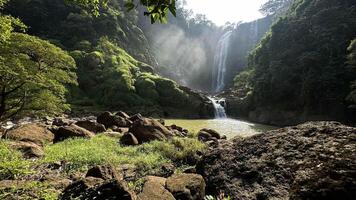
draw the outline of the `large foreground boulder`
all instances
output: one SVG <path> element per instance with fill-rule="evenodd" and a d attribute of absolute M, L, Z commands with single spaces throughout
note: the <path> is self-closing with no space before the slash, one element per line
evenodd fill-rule
<path fill-rule="evenodd" d="M 92 132 L 85 129 L 74 124 L 71 124 L 71 125 L 63 127 L 60 127 L 56 130 L 54 130 L 55 138 L 54 137 L 54 142 L 59 142 L 69 138 L 91 138 L 95 136 L 96 135 Z"/>
<path fill-rule="evenodd" d="M 207 185 L 207 193 L 217 195 L 222 191 L 233 199 L 337 199 L 350 200 L 356 198 L 356 128 L 348 127 L 336 122 L 314 122 L 272 131 L 248 138 L 238 138 L 230 142 L 221 142 L 218 147 L 209 151 L 197 165 L 197 172 L 204 176 Z"/>
<path fill-rule="evenodd" d="M 129 131 L 131 133 L 135 136 L 140 144 L 145 142 L 149 142 L 153 140 L 165 140 L 165 139 L 173 137 L 173 133 L 158 121 L 154 119 L 148 118 L 139 118 L 134 121 L 134 122 Z"/>
<path fill-rule="evenodd" d="M 21 125 L 12 129 L 7 131 L 4 135 L 3 138 L 13 140 L 27 142 L 32 142 L 38 145 L 42 146 L 46 143 L 50 143 L 53 142 L 54 137 L 53 133 L 49 131 L 46 127 L 40 124 L 35 123 L 31 123 L 29 124 Z"/>
<path fill-rule="evenodd" d="M 146 177 L 146 181 L 143 187 L 142 193 L 138 194 L 138 199 L 141 200 L 175 200 L 174 196 L 165 188 L 166 180 L 166 178 L 150 176 L 148 177 Z"/>

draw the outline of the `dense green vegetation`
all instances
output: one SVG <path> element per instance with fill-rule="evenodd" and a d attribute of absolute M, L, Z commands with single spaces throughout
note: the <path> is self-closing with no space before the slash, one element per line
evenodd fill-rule
<path fill-rule="evenodd" d="M 26 95 L 26 103 L 29 102 L 27 107 L 22 106 L 21 90 L 5 100 L 11 99 L 11 103 L 6 102 L 8 113 L 6 117 L 11 117 L 15 114 L 19 114 L 16 110 L 21 110 L 23 114 L 45 114 L 50 115 L 60 113 L 70 108 L 67 103 L 72 104 L 72 108 L 99 109 L 118 109 L 142 113 L 150 115 L 154 114 L 162 116 L 168 108 L 171 113 L 172 109 L 177 108 L 189 102 L 186 115 L 196 114 L 201 100 L 191 96 L 179 88 L 178 84 L 169 79 L 163 78 L 156 74 L 157 64 L 145 35 L 138 25 L 138 18 L 144 11 L 143 7 L 130 7 L 131 12 L 126 12 L 129 6 L 122 1 L 114 1 L 102 2 L 94 7 L 93 12 L 88 12 L 92 1 L 68 2 L 61 0 L 31 0 L 27 1 L 17 0 L 11 0 L 5 5 L 3 13 L 7 14 L 1 22 L 8 31 L 2 34 L 1 38 L 12 38 L 8 35 L 14 30 L 16 32 L 25 28 L 22 22 L 28 27 L 26 33 L 32 35 L 36 35 L 38 42 L 27 46 L 21 46 L 16 48 L 28 48 L 28 51 L 38 50 L 37 55 L 41 57 L 41 63 L 49 66 L 50 62 L 55 63 L 46 74 L 31 82 L 31 88 L 38 89 L 41 80 L 45 80 L 43 76 L 54 79 L 50 84 L 46 85 L 46 90 L 33 97 L 29 98 L 29 91 Z M 153 16 L 154 20 L 164 20 L 168 15 L 168 10 L 175 14 L 175 1 L 161 1 L 156 5 L 165 4 L 156 11 L 154 7 L 149 6 L 152 11 L 146 14 Z M 29 81 L 34 74 L 38 74 L 38 70 L 25 75 L 21 74 L 17 75 L 20 79 Z M 18 45 L 24 43 L 29 44 L 24 40 L 35 40 L 35 37 L 23 34 L 22 41 L 18 41 Z M 78 86 L 68 85 L 68 83 L 76 83 L 76 75 L 78 79 Z M 33 69 L 32 65 L 26 64 L 25 69 Z M 74 62 L 72 56 L 75 61 L 78 70 L 74 70 Z M 58 47 L 70 53 L 70 57 Z M 7 66 L 11 64 L 8 60 L 4 60 Z M 17 109 L 13 109 L 11 104 L 16 104 Z M 101 11 L 96 16 L 92 13 L 97 11 Z M 47 47 L 51 51 L 43 52 Z M 9 48 L 1 47 L 7 52 Z M 35 81 L 38 87 L 32 86 Z M 11 84 L 14 88 L 19 84 Z M 66 95 L 67 88 L 71 92 Z M 35 65 L 36 61 L 29 63 Z M 89 7 L 82 3 L 88 3 Z M 159 9 L 164 9 L 163 13 Z M 26 110 L 33 112 L 24 112 Z"/>
<path fill-rule="evenodd" d="M 249 110 L 262 110 L 270 113 L 270 118 L 276 112 L 294 112 L 293 116 L 299 121 L 316 118 L 350 120 L 352 116 L 356 116 L 353 110 L 347 109 L 348 105 L 345 100 L 350 91 L 350 82 L 355 80 L 355 71 L 346 64 L 347 58 L 347 48 L 350 44 L 350 41 L 356 37 L 356 5 L 354 1 L 341 0 L 320 1 L 312 0 L 296 0 L 290 10 L 274 24 L 271 30 L 251 54 L 249 60 L 249 66 L 254 72 L 249 80 L 253 94 L 253 105 Z M 259 119 L 268 123 L 271 119 Z M 245 84 L 235 83 L 239 86 Z M 278 117 L 283 118 L 282 113 Z M 242 79 L 237 77 L 237 81 Z M 349 50 L 352 51 L 352 45 Z M 352 52 L 350 57 L 352 59 Z"/>
<path fill-rule="evenodd" d="M 179 167 L 177 169 L 178 172 L 188 165 L 187 160 L 196 155 L 197 152 L 203 152 L 206 146 L 195 138 L 174 138 L 168 141 L 155 141 L 138 146 L 127 147 L 121 146 L 117 143 L 117 139 L 103 135 L 99 135 L 89 140 L 87 139 L 71 139 L 58 143 L 45 146 L 45 156 L 40 159 L 31 161 L 23 158 L 20 152 L 13 150 L 8 147 L 8 141 L 1 141 L 0 146 L 0 180 L 17 180 L 18 182 L 8 189 L 3 189 L 4 185 L 0 185 L 0 198 L 4 198 L 15 195 L 20 199 L 30 199 L 35 197 L 41 199 L 56 199 L 60 192 L 50 182 L 42 181 L 20 181 L 28 175 L 34 175 L 41 172 L 41 166 L 44 166 L 65 161 L 65 165 L 60 177 L 67 177 L 76 173 L 82 173 L 96 165 L 111 165 L 118 168 L 123 165 L 129 165 L 133 167 L 138 176 L 138 180 L 129 184 L 134 189 L 139 186 L 142 177 L 152 174 L 159 173 L 163 165 L 172 164 Z M 5 187 L 9 188 L 10 184 Z"/>

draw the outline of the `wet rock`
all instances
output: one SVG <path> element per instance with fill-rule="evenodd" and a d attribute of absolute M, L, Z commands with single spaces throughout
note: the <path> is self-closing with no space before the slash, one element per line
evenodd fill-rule
<path fill-rule="evenodd" d="M 44 143 L 49 143 L 53 142 L 54 136 L 46 127 L 40 124 L 32 123 L 30 124 L 21 125 L 19 126 L 14 128 L 7 131 L 3 137 L 4 138 L 12 140 L 28 142 L 32 142 L 43 147 Z"/>
<path fill-rule="evenodd" d="M 106 129 L 104 125 L 103 124 L 99 124 L 99 123 L 87 120 L 83 120 L 85 121 L 79 121 L 75 123 L 78 126 L 90 131 L 94 133 L 102 133 L 106 131 Z"/>
<path fill-rule="evenodd" d="M 137 139 L 133 134 L 128 132 L 129 133 L 125 133 L 120 139 L 120 144 L 128 146 L 134 146 L 139 144 L 138 140 Z"/>
<path fill-rule="evenodd" d="M 71 126 L 61 127 L 59 129 L 54 131 L 55 139 L 54 137 L 54 142 L 59 142 L 69 138 L 79 137 L 82 138 L 91 138 L 95 136 L 95 134 L 94 133 L 87 130 L 74 124 L 69 125 Z"/>
<path fill-rule="evenodd" d="M 132 123 L 131 121 L 127 119 L 117 115 L 113 115 L 113 114 L 109 112 L 105 112 L 103 113 L 97 117 L 97 122 L 104 125 L 106 128 L 110 128 L 114 126 L 121 127 L 129 127 Z"/>
<path fill-rule="evenodd" d="M 175 174 L 173 175 L 167 179 L 166 183 L 166 187 L 173 195 L 176 199 L 187 200 L 200 200 L 204 199 L 205 195 L 205 183 L 203 178 L 201 175 L 193 174 Z"/>
<path fill-rule="evenodd" d="M 129 131 L 130 132 L 135 136 L 140 144 L 145 142 L 149 142 L 155 140 L 165 140 L 169 138 L 173 137 L 173 135 L 171 131 L 170 131 L 164 126 L 156 120 L 154 119 L 147 118 L 143 118 L 143 119 L 136 120 L 130 128 Z"/>
<path fill-rule="evenodd" d="M 122 180 L 123 178 L 121 174 L 117 173 L 117 172 L 113 166 L 109 165 L 104 165 L 102 166 L 96 166 L 92 168 L 87 171 L 86 177 L 91 177 L 100 178 L 104 180 L 108 180 L 115 179 Z"/>
<path fill-rule="evenodd" d="M 39 158 L 45 155 L 42 147 L 32 142 L 14 141 L 9 141 L 8 144 L 10 148 L 18 150 L 22 152 L 24 157 L 27 158 Z"/>
<path fill-rule="evenodd" d="M 143 187 L 142 193 L 138 194 L 138 199 L 143 200 L 175 200 L 174 196 L 165 188 L 166 179 L 165 178 L 150 176 L 148 177 L 146 177 L 146 181 Z"/>
<path fill-rule="evenodd" d="M 205 178 L 208 193 L 217 195 L 222 191 L 234 200 L 251 199 L 353 199 L 356 195 L 356 139 L 356 128 L 348 127 L 336 122 L 313 122 L 268 132 L 248 138 L 236 138 L 231 141 L 222 142 L 215 148 L 208 151 L 197 165 L 197 172 Z"/>

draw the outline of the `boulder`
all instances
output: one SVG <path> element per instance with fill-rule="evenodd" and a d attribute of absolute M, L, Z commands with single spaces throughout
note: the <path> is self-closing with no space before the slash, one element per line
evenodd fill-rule
<path fill-rule="evenodd" d="M 221 139 L 221 138 L 220 134 L 216 131 L 212 129 L 203 129 L 199 131 L 202 132 L 207 132 L 208 133 L 213 137 L 217 139 Z"/>
<path fill-rule="evenodd" d="M 32 142 L 42 147 L 45 143 L 49 143 L 53 142 L 54 136 L 46 127 L 40 124 L 35 123 L 31 123 L 29 124 L 21 125 L 7 131 L 3 137 L 3 138 L 12 140 L 28 142 Z"/>
<path fill-rule="evenodd" d="M 99 123 L 88 120 L 82 120 L 84 121 L 79 121 L 75 123 L 78 126 L 90 131 L 94 133 L 102 133 L 106 131 L 106 129 L 104 125 L 103 124 L 99 124 Z"/>
<path fill-rule="evenodd" d="M 216 148 L 208 150 L 196 167 L 198 173 L 206 179 L 208 193 L 218 195 L 222 191 L 234 200 L 254 199 L 353 199 L 356 195 L 356 128 L 346 126 L 336 122 L 311 122 L 295 126 L 271 131 L 248 138 L 236 138 L 231 141 L 221 141 Z"/>
<path fill-rule="evenodd" d="M 207 132 L 203 131 L 199 131 L 198 134 L 198 140 L 201 141 L 206 142 L 212 140 L 213 138 L 211 134 Z"/>
<path fill-rule="evenodd" d="M 128 146 L 132 146 L 140 144 L 139 143 L 136 137 L 131 133 L 128 132 L 124 134 L 120 139 L 120 144 Z"/>
<path fill-rule="evenodd" d="M 63 127 L 61 127 L 53 132 L 55 135 L 54 142 L 59 142 L 69 138 L 77 137 L 84 138 L 91 138 L 95 136 L 95 134 L 94 133 L 87 130 L 74 124 L 71 124 L 71 125 Z"/>
<path fill-rule="evenodd" d="M 129 119 L 130 117 L 128 114 L 122 111 L 117 112 L 115 115 L 121 117 L 125 119 Z"/>
<path fill-rule="evenodd" d="M 181 137 L 187 137 L 188 133 L 188 131 L 184 129 L 183 128 L 176 125 L 172 125 L 170 126 L 166 126 L 166 128 L 170 130 L 173 134 L 174 136 Z"/>
<path fill-rule="evenodd" d="M 138 195 L 138 199 L 141 200 L 175 200 L 174 196 L 165 188 L 166 179 L 165 178 L 150 176 L 148 177 L 146 177 L 146 181 L 144 184 L 142 192 L 139 194 Z"/>
<path fill-rule="evenodd" d="M 78 199 L 82 200 L 93 199 L 102 199 L 107 200 L 111 199 L 116 200 L 114 199 L 127 200 L 137 200 L 136 194 L 130 191 L 125 181 L 116 179 L 104 180 L 101 178 L 90 177 L 86 177 L 85 179 L 77 181 L 68 186 L 62 193 L 59 199 L 65 200 Z"/>
<path fill-rule="evenodd" d="M 31 142 L 15 141 L 9 141 L 8 144 L 10 148 L 18 150 L 22 152 L 24 157 L 27 158 L 39 158 L 45 155 L 44 154 L 43 148 L 35 143 Z"/>
<path fill-rule="evenodd" d="M 197 174 L 186 174 L 182 173 L 184 174 L 175 174 L 168 178 L 166 182 L 166 187 L 173 195 L 176 199 L 185 200 L 203 200 L 205 196 L 205 184 L 204 180 L 202 176 Z"/>
<path fill-rule="evenodd" d="M 67 126 L 75 122 L 75 121 L 65 118 L 54 118 L 53 123 L 52 121 L 52 125 L 61 127 L 62 126 Z"/>
<path fill-rule="evenodd" d="M 134 122 L 132 126 L 130 127 L 129 132 L 131 132 L 137 139 L 140 144 L 145 142 L 149 142 L 153 140 L 165 140 L 165 139 L 173 137 L 173 133 L 160 123 L 157 120 L 149 118 L 144 118 L 134 121 Z"/>
<path fill-rule="evenodd" d="M 105 165 L 101 166 L 96 166 L 92 168 L 87 171 L 86 177 L 91 177 L 100 178 L 104 180 L 108 180 L 115 179 L 121 180 L 123 179 L 122 175 L 121 175 L 118 173 L 117 172 L 113 166 L 109 165 Z"/>
<path fill-rule="evenodd" d="M 105 112 L 103 113 L 97 117 L 97 122 L 104 125 L 106 128 L 110 128 L 114 126 L 121 127 L 129 127 L 132 123 L 130 120 L 117 115 L 113 115 L 113 114 L 109 112 Z"/>

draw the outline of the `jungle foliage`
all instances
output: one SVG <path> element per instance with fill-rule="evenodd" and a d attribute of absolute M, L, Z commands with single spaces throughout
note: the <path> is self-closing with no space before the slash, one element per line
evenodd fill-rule
<path fill-rule="evenodd" d="M 253 109 L 262 108 L 271 110 L 294 111 L 299 116 L 329 116 L 334 119 L 351 119 L 352 111 L 348 109 L 349 103 L 346 98 L 352 101 L 354 95 L 350 95 L 351 89 L 350 84 L 356 78 L 355 68 L 350 67 L 354 62 L 354 42 L 349 47 L 350 43 L 356 36 L 356 2 L 347 0 L 330 0 L 326 1 L 308 0 L 296 0 L 289 11 L 274 24 L 269 32 L 258 46 L 254 49 L 249 58 L 249 67 L 255 70 L 249 84 L 253 93 Z M 348 46 L 349 49 L 349 59 L 347 63 Z M 235 85 L 244 85 L 239 83 Z"/>

